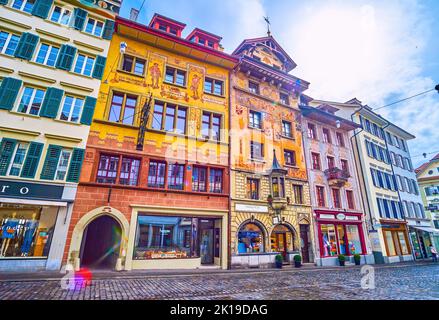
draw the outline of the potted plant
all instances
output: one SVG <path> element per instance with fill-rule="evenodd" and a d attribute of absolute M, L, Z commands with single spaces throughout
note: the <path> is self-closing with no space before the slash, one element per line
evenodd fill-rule
<path fill-rule="evenodd" d="M 279 254 L 275 256 L 275 264 L 276 268 L 281 269 L 283 264 L 283 259 L 282 255 Z"/>
<path fill-rule="evenodd" d="M 300 268 L 302 265 L 302 257 L 299 255 L 295 255 L 294 258 L 294 263 L 296 268 Z"/>
<path fill-rule="evenodd" d="M 355 266 L 356 265 L 360 265 L 361 263 L 361 256 L 359 254 L 355 254 L 354 257 Z"/>
<path fill-rule="evenodd" d="M 338 258 L 340 266 L 345 266 L 346 257 L 344 255 L 340 254 L 339 256 L 338 254 Z"/>

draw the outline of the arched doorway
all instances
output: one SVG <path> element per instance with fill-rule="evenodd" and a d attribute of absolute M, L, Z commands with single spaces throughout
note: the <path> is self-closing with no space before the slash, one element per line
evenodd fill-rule
<path fill-rule="evenodd" d="M 287 252 L 295 250 L 294 244 L 295 242 L 294 233 L 288 226 L 280 224 L 275 226 L 271 234 L 270 240 L 271 248 L 271 252 L 280 252 L 283 256 L 285 262 L 287 259 Z"/>
<path fill-rule="evenodd" d="M 113 269 L 116 265 L 117 260 L 119 256 L 121 241 L 121 226 L 115 219 L 107 215 L 103 215 L 95 219 L 86 226 L 81 243 L 80 257 L 81 267 L 86 267 L 96 269 Z"/>

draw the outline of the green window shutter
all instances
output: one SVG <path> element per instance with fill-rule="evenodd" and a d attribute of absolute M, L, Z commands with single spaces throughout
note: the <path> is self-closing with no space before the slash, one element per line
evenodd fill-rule
<path fill-rule="evenodd" d="M 31 60 L 32 57 L 36 47 L 38 43 L 39 37 L 36 35 L 29 33 L 23 33 L 20 38 L 20 40 L 14 53 L 14 56 L 18 58 L 27 60 Z"/>
<path fill-rule="evenodd" d="M 95 107 L 97 99 L 95 98 L 90 97 L 86 97 L 84 105 L 83 112 L 81 118 L 80 123 L 86 125 L 91 125 L 93 118 Z"/>
<path fill-rule="evenodd" d="M 115 22 L 112 20 L 108 20 L 108 18 L 105 22 L 104 29 L 102 37 L 103 38 L 107 40 L 111 40 L 114 30 Z"/>
<path fill-rule="evenodd" d="M 15 148 L 17 141 L 14 139 L 4 138 L 1 140 L 0 149 L 0 176 L 5 176 L 7 173 L 8 168 Z"/>
<path fill-rule="evenodd" d="M 4 78 L 1 84 L 0 89 L 0 109 L 10 110 L 14 107 L 15 101 L 17 97 L 22 84 L 22 81 L 18 79 L 7 77 L 9 78 Z"/>
<path fill-rule="evenodd" d="M 84 158 L 85 150 L 83 149 L 79 149 L 75 148 L 73 151 L 72 157 L 66 181 L 69 182 L 78 183 L 79 181 L 82 165 Z"/>
<path fill-rule="evenodd" d="M 61 146 L 53 145 L 49 145 L 44 165 L 41 174 L 40 178 L 44 180 L 54 180 L 55 175 L 58 163 L 62 148 Z"/>
<path fill-rule="evenodd" d="M 0 0 L 0 5 L 7 5 L 8 4 L 8 0 Z"/>
<path fill-rule="evenodd" d="M 36 1 L 32 10 L 32 15 L 37 16 L 41 18 L 46 19 L 48 16 L 50 10 L 53 3 L 53 0 L 36 0 Z"/>
<path fill-rule="evenodd" d="M 40 112 L 40 116 L 54 119 L 57 116 L 59 108 L 60 105 L 64 94 L 63 90 L 51 87 L 47 89 L 42 105 L 41 111 Z"/>
<path fill-rule="evenodd" d="M 68 71 L 70 71 L 76 54 L 77 50 L 75 47 L 68 45 L 62 45 L 57 60 L 56 64 L 56 68 Z"/>
<path fill-rule="evenodd" d="M 82 31 L 84 26 L 87 15 L 87 11 L 84 10 L 79 8 L 75 8 L 74 11 L 74 18 L 73 27 L 78 30 Z"/>
<path fill-rule="evenodd" d="M 39 162 L 44 145 L 44 144 L 40 143 L 32 142 L 29 147 L 29 149 L 27 153 L 26 159 L 24 163 L 23 168 L 21 175 L 21 177 L 26 178 L 34 178 L 36 173 L 36 172 Z"/>
<path fill-rule="evenodd" d="M 101 56 L 97 56 L 95 62 L 94 68 L 93 70 L 92 77 L 97 79 L 101 80 L 103 76 L 106 62 L 106 57 Z"/>

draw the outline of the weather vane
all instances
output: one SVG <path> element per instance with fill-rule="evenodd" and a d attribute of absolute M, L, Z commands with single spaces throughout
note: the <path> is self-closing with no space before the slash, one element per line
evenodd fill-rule
<path fill-rule="evenodd" d="M 266 20 L 267 26 L 267 32 L 268 36 L 271 36 L 270 26 L 271 24 L 268 16 L 266 17 L 264 17 L 265 22 Z"/>

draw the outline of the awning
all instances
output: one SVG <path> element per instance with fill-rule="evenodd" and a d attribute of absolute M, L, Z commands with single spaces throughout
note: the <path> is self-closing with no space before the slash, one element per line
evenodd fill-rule
<path fill-rule="evenodd" d="M 430 227 L 411 226 L 409 226 L 419 230 L 429 233 L 439 234 L 439 229 L 437 229 Z"/>

